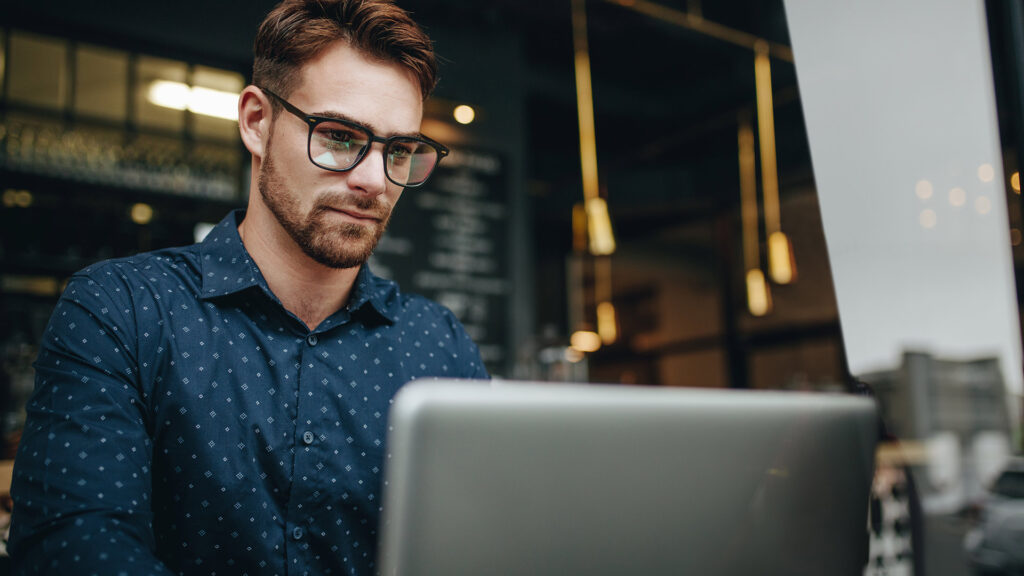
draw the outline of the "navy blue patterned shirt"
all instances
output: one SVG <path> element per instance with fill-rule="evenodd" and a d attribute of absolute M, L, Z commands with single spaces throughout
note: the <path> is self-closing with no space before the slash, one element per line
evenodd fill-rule
<path fill-rule="evenodd" d="M 15 464 L 11 548 L 15 572 L 113 576 L 120 574 L 374 574 L 388 408 L 396 389 L 408 381 L 425 377 L 487 378 L 476 348 L 450 311 L 424 298 L 400 293 L 395 283 L 374 276 L 363 266 L 348 304 L 311 331 L 282 306 L 243 247 L 237 229 L 242 213 L 228 215 L 200 244 L 98 263 L 73 276 L 65 290 L 46 329 L 36 367 L 36 386 Z"/>

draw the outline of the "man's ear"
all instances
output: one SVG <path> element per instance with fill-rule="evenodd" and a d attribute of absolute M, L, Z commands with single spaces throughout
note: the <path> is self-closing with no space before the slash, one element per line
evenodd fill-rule
<path fill-rule="evenodd" d="M 262 159 L 270 134 L 272 120 L 270 103 L 268 98 L 260 89 L 250 84 L 240 94 L 238 106 L 238 120 L 240 135 L 244 145 L 255 158 Z"/>

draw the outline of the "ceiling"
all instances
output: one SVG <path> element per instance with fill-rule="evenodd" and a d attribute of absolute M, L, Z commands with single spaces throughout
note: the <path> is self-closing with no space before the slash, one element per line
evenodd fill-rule
<path fill-rule="evenodd" d="M 754 56 L 752 50 L 640 13 L 628 5 L 643 0 L 589 0 L 586 5 L 601 185 L 610 207 L 619 245 L 637 252 L 654 253 L 711 270 L 715 267 L 714 235 L 691 232 L 694 225 L 706 225 L 721 216 L 736 217 L 738 202 L 737 122 L 740 115 L 752 116 L 754 108 Z M 523 188 L 528 192 L 539 268 L 562 269 L 564 255 L 571 250 L 570 207 L 582 199 L 570 1 L 530 0 L 398 0 L 428 31 L 465 30 L 479 43 L 502 37 L 520 53 L 523 85 L 508 93 L 523 98 Z M 67 0 L 6 0 L 0 8 L 0 22 L 40 32 L 115 45 L 224 68 L 246 70 L 251 62 L 251 40 L 262 17 L 276 3 L 272 0 L 187 0 L 139 3 L 135 0 L 107 0 L 102 11 L 89 3 Z M 811 182 L 809 158 L 792 62 L 772 58 L 780 184 L 782 196 Z M 658 5 L 680 13 L 699 13 L 704 20 L 778 44 L 789 45 L 782 0 L 656 0 Z M 460 55 L 445 50 L 453 44 L 438 43 L 442 67 L 441 97 L 458 98 L 445 85 L 445 71 L 460 65 Z"/>

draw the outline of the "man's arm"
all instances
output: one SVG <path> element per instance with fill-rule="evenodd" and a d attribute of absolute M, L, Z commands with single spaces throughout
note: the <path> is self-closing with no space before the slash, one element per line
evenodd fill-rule
<path fill-rule="evenodd" d="M 169 574 L 155 556 L 150 496 L 152 445 L 148 431 L 145 405 L 139 382 L 135 324 L 128 286 L 111 273 L 109 290 L 85 275 L 75 275 L 62 295 L 43 337 L 36 367 L 36 388 L 27 407 L 27 420 L 16 458 L 12 490 L 14 504 L 10 545 L 14 574 Z"/>

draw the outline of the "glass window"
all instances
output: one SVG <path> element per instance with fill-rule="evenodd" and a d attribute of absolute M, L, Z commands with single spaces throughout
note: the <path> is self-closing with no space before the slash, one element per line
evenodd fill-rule
<path fill-rule="evenodd" d="M 187 67 L 184 62 L 141 56 L 137 60 L 136 69 L 137 83 L 134 89 L 136 122 L 140 127 L 161 129 L 179 132 L 184 132 L 184 110 L 187 103 L 184 99 L 174 100 L 173 95 L 182 93 L 182 87 L 186 87 Z"/>
<path fill-rule="evenodd" d="M 126 53 L 83 44 L 78 50 L 76 56 L 75 95 L 74 109 L 76 113 L 115 121 L 123 122 L 127 116 L 127 83 L 128 57 Z"/>
<path fill-rule="evenodd" d="M 63 40 L 16 31 L 11 33 L 10 51 L 9 94 L 11 101 L 49 109 L 62 109 L 66 104 L 67 54 L 67 43 Z"/>
<path fill-rule="evenodd" d="M 184 140 L 178 137 L 169 137 L 146 134 L 142 134 L 135 139 L 129 148 L 128 163 L 133 166 L 149 172 L 171 175 L 186 165 Z"/>
<path fill-rule="evenodd" d="M 202 182 L 202 188 L 201 195 L 208 198 L 229 201 L 236 201 L 239 197 L 239 174 L 242 169 L 242 156 L 239 151 L 239 146 L 236 141 L 229 144 L 207 143 L 198 143 L 192 149 L 191 163 L 196 177 Z M 234 134 L 237 139 L 237 129 Z"/>
<path fill-rule="evenodd" d="M 237 117 L 237 97 L 245 85 L 244 77 L 238 73 L 200 66 L 196 66 L 193 75 L 193 92 L 194 132 L 196 136 L 232 140 L 238 138 Z"/>

